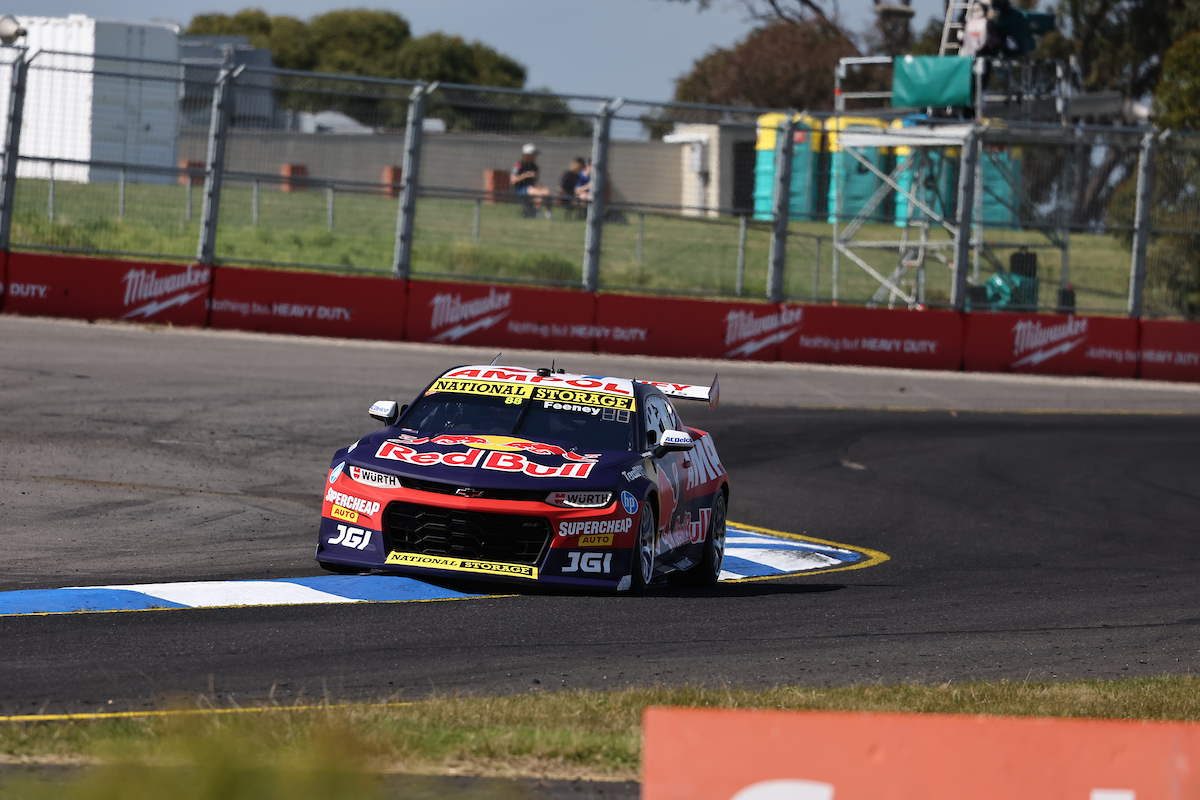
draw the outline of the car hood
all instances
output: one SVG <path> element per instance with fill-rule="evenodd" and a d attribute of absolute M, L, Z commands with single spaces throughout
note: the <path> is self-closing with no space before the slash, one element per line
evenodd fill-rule
<path fill-rule="evenodd" d="M 534 441 L 512 436 L 464 434 L 444 434 L 432 437 L 411 434 L 396 428 L 386 428 L 367 435 L 335 457 L 333 467 L 344 461 L 347 466 L 356 466 L 409 478 L 480 489 L 545 489 L 549 491 L 574 490 L 609 490 L 625 484 L 621 471 L 642 458 L 637 452 L 621 451 L 577 452 L 567 443 L 555 441 Z"/>

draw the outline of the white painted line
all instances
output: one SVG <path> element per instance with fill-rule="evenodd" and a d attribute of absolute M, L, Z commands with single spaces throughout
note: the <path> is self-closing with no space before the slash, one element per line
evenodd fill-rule
<path fill-rule="evenodd" d="M 276 581 L 215 581 L 109 586 L 103 588 L 140 592 L 149 596 L 192 607 L 208 607 L 344 603 L 354 603 L 362 601 L 317 590 L 301 585 Z"/>
<path fill-rule="evenodd" d="M 738 548 L 726 551 L 731 556 L 769 566 L 784 572 L 797 572 L 841 565 L 843 561 L 812 551 L 792 549 L 760 549 Z"/>

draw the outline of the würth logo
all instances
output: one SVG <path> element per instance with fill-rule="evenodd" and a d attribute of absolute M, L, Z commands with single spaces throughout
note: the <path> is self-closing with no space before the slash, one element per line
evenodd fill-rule
<path fill-rule="evenodd" d="M 1079 319 L 1071 315 L 1066 321 L 1056 325 L 1044 326 L 1038 320 L 1020 320 L 1014 326 L 1014 342 L 1013 357 L 1021 356 L 1012 366 L 1037 365 L 1053 357 L 1070 351 L 1082 343 L 1086 338 L 1088 323 L 1087 319 Z"/>
<path fill-rule="evenodd" d="M 744 342 L 726 353 L 725 358 L 747 357 L 756 352 L 786 339 L 797 329 L 802 317 L 802 308 L 782 308 L 776 313 L 758 316 L 751 311 L 741 310 L 730 311 L 725 317 L 726 329 L 725 342 L 726 346 Z"/>
<path fill-rule="evenodd" d="M 139 316 L 149 317 L 167 308 L 183 305 L 207 293 L 211 273 L 208 267 L 199 268 L 189 264 L 185 271 L 161 277 L 153 269 L 135 268 L 129 270 L 122 279 L 125 286 L 124 306 L 129 306 L 136 303 L 145 303 L 126 313 L 123 318 Z"/>
<path fill-rule="evenodd" d="M 431 330 L 436 331 L 447 326 L 453 326 L 433 337 L 430 341 L 456 341 L 475 331 L 485 329 L 490 327 L 508 315 L 511 302 L 511 292 L 498 292 L 492 287 L 488 295 L 464 302 L 460 294 L 439 293 L 429 302 L 432 309 L 431 322 Z"/>

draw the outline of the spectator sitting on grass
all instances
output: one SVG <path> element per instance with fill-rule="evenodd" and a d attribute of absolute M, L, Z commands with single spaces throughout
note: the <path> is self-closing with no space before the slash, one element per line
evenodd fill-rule
<path fill-rule="evenodd" d="M 523 146 L 521 159 L 513 165 L 511 173 L 511 185 L 514 192 L 518 195 L 532 198 L 532 206 L 535 216 L 538 211 L 542 209 L 543 199 L 550 195 L 550 190 L 538 183 L 539 169 L 536 160 L 538 149 L 533 143 L 528 143 Z M 544 214 L 547 218 L 551 217 L 551 210 L 547 207 Z"/>

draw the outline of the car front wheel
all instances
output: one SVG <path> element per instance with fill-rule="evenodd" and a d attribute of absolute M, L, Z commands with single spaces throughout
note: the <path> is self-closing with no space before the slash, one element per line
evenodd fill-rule
<path fill-rule="evenodd" d="M 653 577 L 655 554 L 655 520 L 650 498 L 642 503 L 642 510 L 639 518 L 638 535 L 635 545 L 633 562 L 631 566 L 631 576 L 630 593 L 637 595 L 644 594 Z"/>

